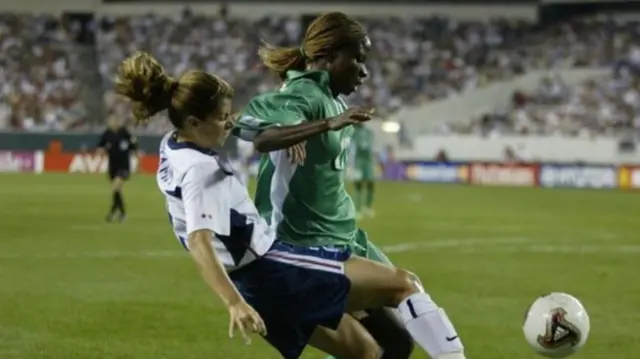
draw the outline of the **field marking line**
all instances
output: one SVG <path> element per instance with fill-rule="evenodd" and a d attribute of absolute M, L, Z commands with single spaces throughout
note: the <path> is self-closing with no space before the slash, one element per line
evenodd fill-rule
<path fill-rule="evenodd" d="M 58 252 L 40 253 L 29 254 L 23 253 L 0 253 L 0 259 L 28 259 L 32 258 L 39 259 L 79 258 L 81 259 L 102 258 L 140 258 L 144 257 L 157 258 L 163 257 L 167 258 L 176 257 L 185 257 L 187 254 L 179 250 L 175 251 L 132 251 L 128 252 L 122 251 L 97 251 L 75 252 L 66 252 L 62 253 Z"/>
<path fill-rule="evenodd" d="M 510 239 L 508 238 L 489 240 L 485 239 L 467 240 L 454 240 L 422 243 L 418 242 L 413 242 L 381 247 L 382 251 L 386 253 L 403 253 L 415 251 L 427 251 L 443 248 L 449 248 L 458 253 L 477 253 L 481 254 L 498 253 L 557 253 L 574 254 L 593 253 L 636 254 L 640 253 L 640 245 L 606 245 L 588 244 L 582 245 L 575 243 L 535 243 L 535 241 L 525 238 L 515 237 Z"/>
<path fill-rule="evenodd" d="M 627 254 L 634 255 L 640 253 L 640 245 L 604 245 L 590 244 L 582 245 L 567 243 L 538 243 L 531 239 L 523 237 L 515 237 L 511 238 L 465 238 L 428 240 L 424 242 L 409 242 L 383 246 L 380 247 L 383 252 L 389 254 L 398 254 L 417 251 L 425 252 L 474 253 L 482 254 L 501 253 L 553 253 L 576 254 L 592 253 L 613 254 Z M 186 252 L 178 250 L 102 251 L 58 252 L 32 253 L 0 253 L 0 259 L 55 259 L 66 258 L 70 259 L 113 258 L 173 258 L 186 257 Z"/>
<path fill-rule="evenodd" d="M 477 253 L 481 254 L 500 253 L 532 253 L 569 254 L 613 254 L 636 255 L 640 253 L 640 245 L 617 245 L 613 246 L 599 245 L 565 245 L 543 244 L 533 244 L 535 245 L 513 246 L 475 247 L 459 248 L 461 253 Z"/>
<path fill-rule="evenodd" d="M 49 258 L 53 259 L 58 258 L 123 258 L 148 257 L 152 258 L 161 257 L 182 257 L 186 255 L 184 251 L 178 250 L 167 250 L 113 251 L 107 250 L 107 251 L 55 252 L 49 252 L 28 254 L 26 253 L 0 253 L 0 259 L 38 258 L 43 259 Z M 382 250 L 387 253 L 400 253 L 412 251 L 418 249 L 427 250 L 441 248 L 454 248 L 466 246 L 492 245 L 501 244 L 525 243 L 527 240 L 523 238 L 504 238 L 500 239 L 480 238 L 468 238 L 464 239 L 453 239 L 449 240 L 445 239 L 430 240 L 425 242 L 411 242 L 394 245 L 382 246 Z"/>
<path fill-rule="evenodd" d="M 599 240 L 617 240 L 622 238 L 619 234 L 609 231 L 597 231 L 579 228 L 554 228 L 553 224 L 545 226 L 541 226 L 538 224 L 505 224 L 497 225 L 489 223 L 467 223 L 460 225 L 467 220 L 461 217 L 461 219 L 441 220 L 434 220 L 422 219 L 418 227 L 427 231 L 443 231 L 443 230 L 456 232 L 459 230 L 470 231 L 479 235 L 484 238 L 507 237 L 514 237 L 521 236 L 525 233 L 530 233 L 534 235 L 567 236 L 578 237 Z M 407 226 L 404 222 L 395 220 L 385 222 L 385 226 L 401 229 Z"/>
<path fill-rule="evenodd" d="M 480 237 L 476 238 L 444 239 L 438 239 L 434 240 L 428 239 L 422 242 L 409 242 L 392 245 L 381 246 L 381 250 L 386 253 L 403 253 L 418 250 L 425 250 L 443 248 L 480 247 L 478 246 L 498 245 L 527 243 L 531 241 L 530 239 L 522 237 L 502 238 L 485 238 Z"/>

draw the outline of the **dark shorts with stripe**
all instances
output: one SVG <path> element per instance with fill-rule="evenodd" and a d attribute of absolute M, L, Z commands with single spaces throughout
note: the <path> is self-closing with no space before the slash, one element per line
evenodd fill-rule
<path fill-rule="evenodd" d="M 346 303 L 351 283 L 344 274 L 344 262 L 351 256 L 350 249 L 337 249 L 318 247 L 297 246 L 276 242 L 270 250 L 261 258 L 242 268 L 231 273 L 230 277 L 247 302 L 260 314 L 266 325 L 268 334 L 265 339 L 287 359 L 298 359 L 302 353 L 316 327 L 321 326 L 333 329 L 337 328 L 346 309 Z"/>

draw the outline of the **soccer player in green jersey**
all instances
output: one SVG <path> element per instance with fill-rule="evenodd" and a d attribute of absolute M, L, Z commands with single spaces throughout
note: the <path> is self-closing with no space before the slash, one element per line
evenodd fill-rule
<path fill-rule="evenodd" d="M 356 206 L 346 191 L 345 172 L 350 143 L 355 130 L 353 126 L 341 127 L 329 132 L 325 132 L 335 118 L 346 113 L 371 118 L 365 109 L 349 109 L 340 96 L 354 92 L 367 76 L 365 61 L 371 45 L 363 26 L 343 13 L 329 13 L 316 19 L 308 28 L 302 46 L 295 48 L 277 48 L 266 45 L 259 52 L 264 64 L 283 79 L 283 86 L 277 91 L 263 94 L 252 99 L 237 122 L 235 131 L 241 138 L 254 140 L 255 149 L 262 153 L 292 146 L 304 142 L 304 146 L 295 147 L 299 155 L 293 164 L 286 151 L 271 152 L 262 157 L 259 168 L 255 200 L 261 214 L 277 227 L 278 239 L 308 245 L 349 246 L 355 254 L 391 265 L 385 255 L 368 240 L 365 232 L 356 227 Z M 408 334 L 390 310 L 378 309 L 357 317 L 382 348 L 386 358 L 408 359 L 413 349 L 413 343 Z"/>
<path fill-rule="evenodd" d="M 357 255 L 391 265 L 385 255 L 368 240 L 366 234 L 356 226 L 356 212 L 354 204 L 346 189 L 344 176 L 349 148 L 354 131 L 354 125 L 369 120 L 372 114 L 364 109 L 349 109 L 340 96 L 353 93 L 367 76 L 365 62 L 371 43 L 362 25 L 345 14 L 335 12 L 320 16 L 309 26 L 301 47 L 279 48 L 266 45 L 259 52 L 263 63 L 283 80 L 283 85 L 279 90 L 260 95 L 251 100 L 236 123 L 235 134 L 243 139 L 252 140 L 257 151 L 264 153 L 259 168 L 255 201 L 260 214 L 276 226 L 278 239 L 298 244 L 350 248 Z M 373 337 L 384 353 L 383 359 L 408 359 L 413 349 L 413 341 L 392 310 L 386 309 L 376 309 L 363 313 L 353 313 L 363 326 L 353 325 L 339 335 L 327 333 L 325 339 L 333 345 L 345 347 L 344 353 L 362 353 L 364 347 L 372 343 L 367 339 Z M 443 311 L 434 327 L 450 322 Z M 282 151 L 293 146 L 293 152 Z M 363 333 L 362 326 L 369 331 Z"/>
<path fill-rule="evenodd" d="M 373 135 L 373 131 L 364 125 L 361 124 L 354 126 L 355 130 L 352 142 L 354 145 L 354 167 L 357 177 L 354 182 L 355 192 L 355 200 L 356 208 L 359 217 L 364 216 L 373 217 L 374 213 L 372 206 L 375 187 L 374 185 L 375 177 L 375 154 L 373 146 L 374 139 Z"/>

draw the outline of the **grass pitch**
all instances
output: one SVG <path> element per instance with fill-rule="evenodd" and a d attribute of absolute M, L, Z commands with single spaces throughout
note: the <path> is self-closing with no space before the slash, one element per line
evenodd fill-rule
<path fill-rule="evenodd" d="M 0 358 L 5 359 L 180 359 L 185 358 L 276 359 L 277 353 L 257 338 L 248 346 L 227 337 L 227 314 L 199 277 L 191 261 L 171 232 L 161 198 L 151 177 L 137 177 L 128 183 L 125 194 L 130 215 L 124 224 L 106 224 L 103 219 L 110 200 L 109 187 L 102 175 L 0 175 L 0 182 Z M 469 359 L 536 359 L 520 333 L 524 310 L 540 294 L 552 291 L 567 291 L 582 300 L 591 315 L 592 331 L 586 346 L 575 359 L 640 358 L 640 279 L 640 192 L 523 189 L 379 183 L 376 195 L 377 218 L 361 221 L 373 241 L 382 246 L 396 264 L 420 274 L 426 287 L 452 318 L 466 346 Z M 303 358 L 323 358 L 322 354 L 308 349 Z M 427 358 L 418 349 L 415 358 Z"/>

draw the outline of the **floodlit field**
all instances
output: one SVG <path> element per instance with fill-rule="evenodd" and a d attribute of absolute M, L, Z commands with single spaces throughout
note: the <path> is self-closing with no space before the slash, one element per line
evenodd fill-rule
<path fill-rule="evenodd" d="M 105 177 L 85 175 L 0 175 L 0 234 L 0 359 L 56 359 L 131 358 L 139 359 L 228 358 L 278 358 L 277 354 L 258 339 L 249 347 L 227 337 L 227 314 L 201 280 L 189 258 L 171 232 L 161 198 L 151 177 L 136 177 L 127 186 L 126 197 L 130 215 L 126 224 L 106 224 L 103 220 L 110 198 Z M 575 359 L 632 358 L 640 357 L 640 193 L 597 191 L 462 187 L 383 183 L 378 186 L 376 207 L 378 217 L 361 222 L 375 242 L 384 247 L 397 264 L 417 272 L 437 301 L 445 307 L 459 329 L 470 359 L 535 359 L 525 342 L 520 329 L 525 309 L 537 295 L 551 291 L 567 291 L 581 299 L 591 314 L 592 331 L 587 345 Z M 320 354 L 309 349 L 304 358 L 322 358 Z M 427 358 L 419 352 L 414 358 Z"/>

